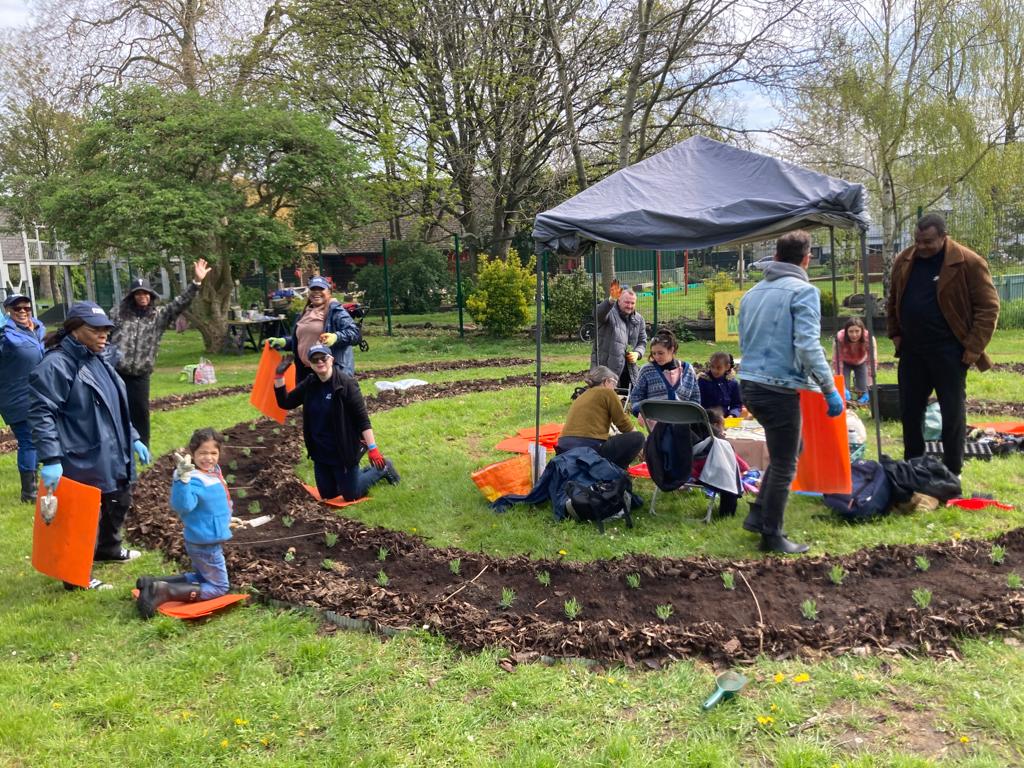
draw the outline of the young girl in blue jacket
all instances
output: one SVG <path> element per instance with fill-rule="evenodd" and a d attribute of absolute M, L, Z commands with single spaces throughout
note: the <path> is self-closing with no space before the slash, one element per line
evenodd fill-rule
<path fill-rule="evenodd" d="M 142 577 L 136 582 L 140 593 L 136 604 L 142 618 L 151 618 L 159 605 L 169 601 L 192 602 L 220 597 L 229 591 L 229 583 L 222 543 L 232 538 L 230 527 L 232 501 L 218 462 L 224 438 L 212 428 L 203 428 L 194 432 L 187 447 L 191 456 L 176 455 L 179 462 L 172 481 L 170 505 L 183 522 L 185 546 L 194 570 L 184 574 L 162 577 Z"/>
<path fill-rule="evenodd" d="M 706 410 L 718 406 L 725 417 L 740 417 L 743 411 L 743 406 L 739 384 L 733 375 L 734 363 L 731 353 L 716 350 L 710 357 L 707 368 L 698 378 L 701 404 Z"/>

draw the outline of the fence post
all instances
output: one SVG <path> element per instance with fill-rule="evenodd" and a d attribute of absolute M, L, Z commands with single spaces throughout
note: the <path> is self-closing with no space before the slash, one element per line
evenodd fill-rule
<path fill-rule="evenodd" d="M 658 326 L 658 308 L 660 293 L 660 280 L 661 254 L 661 250 L 654 250 L 654 263 L 653 308 L 653 326 L 656 332 Z"/>
<path fill-rule="evenodd" d="M 387 238 L 382 238 L 382 247 L 383 269 L 385 287 L 385 297 L 387 321 L 387 335 L 392 337 L 392 317 L 389 280 L 388 271 L 388 243 Z"/>
<path fill-rule="evenodd" d="M 458 316 L 460 338 L 464 338 L 463 302 L 461 280 L 461 258 L 460 239 L 458 234 L 454 234 L 455 260 L 456 284 L 456 300 Z"/>

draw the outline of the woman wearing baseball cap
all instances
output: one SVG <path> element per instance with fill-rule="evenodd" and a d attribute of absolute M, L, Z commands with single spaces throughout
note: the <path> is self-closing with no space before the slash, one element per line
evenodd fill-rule
<path fill-rule="evenodd" d="M 96 303 L 83 301 L 72 305 L 61 328 L 43 338 L 46 354 L 29 376 L 29 417 L 39 458 L 43 465 L 41 472 L 43 484 L 49 490 L 55 489 L 62 475 L 101 490 L 101 505 L 94 560 L 100 562 L 123 562 L 140 557 L 139 551 L 123 549 L 120 530 L 131 505 L 131 485 L 136 477 L 133 452 L 144 465 L 150 462 L 150 452 L 130 422 L 125 384 L 103 355 L 113 324 L 103 310 Z M 101 589 L 109 586 L 94 578 L 88 588 Z"/>
<path fill-rule="evenodd" d="M 150 415 L 149 406 L 150 382 L 161 337 L 197 296 L 202 281 L 211 270 L 205 259 L 199 258 L 194 265 L 194 279 L 185 291 L 168 304 L 158 305 L 159 295 L 151 288 L 148 280 L 142 277 L 135 278 L 131 283 L 128 293 L 119 306 L 117 316 L 118 324 L 111 333 L 110 346 L 116 348 L 116 369 L 123 380 L 126 388 L 131 419 L 143 443 L 148 445 L 150 441 Z"/>
<path fill-rule="evenodd" d="M 283 375 L 292 361 L 286 357 L 278 367 L 274 390 L 278 406 L 288 411 L 303 405 L 303 433 L 308 453 L 313 462 L 316 485 L 321 498 L 325 500 L 340 496 L 350 501 L 364 497 L 370 486 L 382 479 L 396 485 L 401 479 L 391 462 L 384 457 L 378 448 L 363 398 L 356 380 L 336 366 L 328 346 L 317 344 L 309 349 L 309 359 L 314 371 L 298 382 L 293 390 L 287 391 Z M 360 469 L 359 463 L 365 448 L 371 465 Z"/>
<path fill-rule="evenodd" d="M 29 297 L 21 294 L 13 294 L 4 299 L 3 306 L 8 316 L 0 332 L 0 415 L 12 431 L 17 441 L 17 462 L 21 483 L 21 502 L 35 503 L 37 480 L 37 457 L 28 416 L 29 403 L 28 386 L 28 375 L 43 357 L 44 325 L 32 314 L 32 304 Z"/>
<path fill-rule="evenodd" d="M 324 277 L 317 276 L 310 279 L 308 286 L 309 292 L 306 306 L 294 325 L 291 336 L 285 337 L 272 337 L 267 340 L 272 348 L 295 352 L 296 381 L 302 381 L 312 370 L 309 358 L 309 351 L 316 343 L 329 347 L 336 365 L 347 374 L 354 375 L 354 354 L 351 346 L 358 344 L 361 337 L 359 328 L 340 302 L 332 298 L 330 285 Z"/>

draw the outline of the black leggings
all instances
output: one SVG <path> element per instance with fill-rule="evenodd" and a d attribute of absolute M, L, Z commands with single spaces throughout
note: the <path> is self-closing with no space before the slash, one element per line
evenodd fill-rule
<path fill-rule="evenodd" d="M 150 448 L 150 412 L 149 408 L 150 390 L 150 374 L 138 375 L 139 376 L 122 374 L 121 377 L 125 383 L 130 419 L 137 432 L 142 443 Z"/>
<path fill-rule="evenodd" d="M 613 436 L 606 440 L 602 441 L 598 439 L 581 437 L 560 437 L 555 448 L 556 455 L 575 448 L 588 447 L 595 449 L 599 455 L 624 469 L 628 468 L 630 464 L 639 454 L 643 450 L 644 436 L 638 431 L 632 431 Z"/>

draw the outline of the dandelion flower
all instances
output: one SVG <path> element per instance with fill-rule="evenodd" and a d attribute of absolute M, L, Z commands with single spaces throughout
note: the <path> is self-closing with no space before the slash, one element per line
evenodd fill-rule
<path fill-rule="evenodd" d="M 960 738 L 960 742 L 963 744 L 967 744 L 971 741 L 970 737 L 966 735 L 962 735 Z"/>
<path fill-rule="evenodd" d="M 220 741 L 220 745 L 222 749 L 226 749 L 229 745 L 229 740 L 225 738 Z"/>
<path fill-rule="evenodd" d="M 567 550 L 563 549 L 561 549 L 557 551 L 560 556 L 564 556 L 568 554 Z"/>
<path fill-rule="evenodd" d="M 236 717 L 238 718 L 235 718 L 234 722 L 236 726 L 242 726 L 247 725 L 249 721 L 244 719 L 240 717 Z"/>
<path fill-rule="evenodd" d="M 757 721 L 759 725 L 766 726 L 774 723 L 774 718 L 770 716 L 762 715 L 757 716 Z"/>
<path fill-rule="evenodd" d="M 773 681 L 776 683 L 782 683 L 785 679 L 785 675 L 782 673 L 776 673 L 773 677 Z"/>
<path fill-rule="evenodd" d="M 810 676 L 807 672 L 796 674 L 792 679 L 794 683 L 798 684 L 810 681 Z"/>

